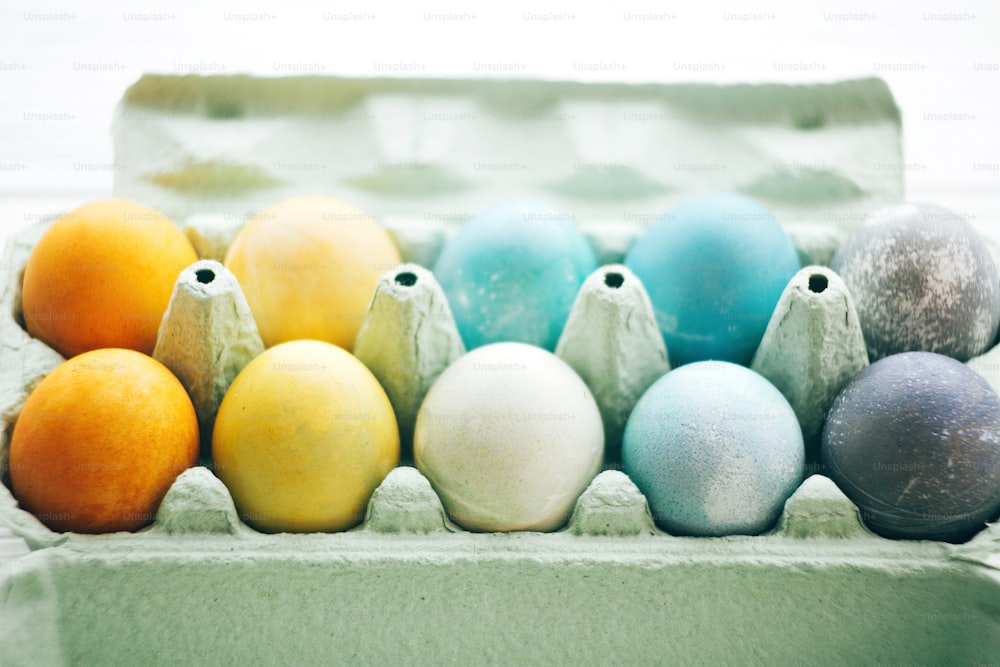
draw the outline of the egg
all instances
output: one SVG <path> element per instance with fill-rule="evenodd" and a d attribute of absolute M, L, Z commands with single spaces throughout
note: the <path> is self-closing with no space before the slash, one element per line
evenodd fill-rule
<path fill-rule="evenodd" d="M 654 519 L 661 528 L 675 535 L 718 536 L 737 534 L 759 534 L 777 523 L 786 501 L 804 479 L 805 453 L 801 430 L 793 409 L 779 391 L 762 376 L 744 367 L 727 362 L 696 362 L 668 372 L 645 392 L 627 421 L 622 452 L 624 470 L 647 498 Z"/>
<path fill-rule="evenodd" d="M 568 216 L 546 206 L 518 202 L 499 206 L 469 220 L 444 247 L 432 269 L 447 298 L 466 347 L 472 349 L 492 342 L 511 341 L 527 343 L 554 350 L 579 288 L 586 277 L 597 268 L 594 252 Z"/>
<path fill-rule="evenodd" d="M 540 348 L 520 343 L 496 343 L 475 349 L 451 364 L 433 384 L 418 413 L 414 438 L 415 465 L 431 481 L 452 521 L 472 531 L 554 530 L 567 522 L 576 501 L 600 469 L 603 457 L 603 427 L 596 402 L 584 382 L 563 360 Z"/>
<path fill-rule="evenodd" d="M 771 315 L 786 285 L 800 268 L 798 256 L 792 243 L 770 212 L 751 199 L 736 194 L 710 194 L 686 200 L 651 225 L 629 250 L 625 263 L 640 278 L 651 298 L 672 364 L 678 366 L 699 360 L 714 359 L 748 365 L 764 333 Z"/>
<path fill-rule="evenodd" d="M 964 361 L 987 350 L 995 340 L 1000 326 L 1000 283 L 995 265 L 982 239 L 962 217 L 946 209 L 929 204 L 907 203 L 882 208 L 852 232 L 833 258 L 831 266 L 842 278 L 854 297 L 869 356 L 872 361 L 897 353 L 911 351 L 936 352 Z"/>
<path fill-rule="evenodd" d="M 863 520 L 874 532 L 887 537 L 964 542 L 1000 512 L 1000 400 L 984 379 L 965 365 L 946 356 L 925 352 L 910 352 L 885 357 L 857 375 L 836 398 L 828 416 L 822 439 L 822 458 L 830 476 L 861 511 Z"/>

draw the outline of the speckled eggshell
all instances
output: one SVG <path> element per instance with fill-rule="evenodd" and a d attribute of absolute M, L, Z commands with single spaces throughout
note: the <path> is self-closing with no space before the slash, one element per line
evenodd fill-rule
<path fill-rule="evenodd" d="M 797 252 L 789 238 L 771 213 L 750 198 L 733 194 L 712 194 L 692 198 L 680 204 L 654 223 L 629 251 L 625 263 L 640 278 L 650 297 L 672 364 L 677 366 L 695 361 L 713 359 L 748 365 L 762 338 L 770 317 L 786 285 L 800 268 Z"/>
<path fill-rule="evenodd" d="M 452 521 L 472 531 L 555 530 L 566 523 L 578 497 L 599 471 L 603 457 L 603 427 L 596 402 L 584 382 L 566 363 L 544 349 L 519 343 L 499 343 L 478 348 L 455 361 L 433 384 L 417 416 L 413 450 L 417 468 L 431 481 Z"/>
<path fill-rule="evenodd" d="M 984 379 L 968 367 L 948 357 L 928 352 L 912 352 L 889 356 L 858 374 L 837 397 L 828 416 L 822 439 L 822 457 L 831 478 L 860 509 L 866 525 L 884 537 L 964 542 L 1000 512 L 1000 400 Z"/>
<path fill-rule="evenodd" d="M 597 268 L 593 250 L 569 218 L 556 210 L 537 204 L 515 202 L 494 208 L 466 222 L 455 236 L 447 242 L 434 266 L 435 277 L 444 291 L 467 349 L 495 342 L 518 341 L 554 350 L 577 293 L 584 279 Z"/>
<path fill-rule="evenodd" d="M 987 350 L 996 338 L 1000 321 L 1000 281 L 989 251 L 974 229 L 960 216 L 946 209 L 929 204 L 908 203 L 881 208 L 854 231 L 843 244 L 831 262 L 831 268 L 841 276 L 854 298 L 870 359 L 874 361 L 893 354 L 910 351 L 936 352 L 964 361 Z"/>
<path fill-rule="evenodd" d="M 667 373 L 647 390 L 630 416 L 626 426 L 623 444 L 623 468 L 646 496 L 657 525 L 674 535 L 713 536 L 761 533 L 776 524 L 785 502 L 803 480 L 805 459 L 803 439 L 796 415 L 782 394 L 761 375 L 733 363 L 708 361 L 690 364 Z"/>

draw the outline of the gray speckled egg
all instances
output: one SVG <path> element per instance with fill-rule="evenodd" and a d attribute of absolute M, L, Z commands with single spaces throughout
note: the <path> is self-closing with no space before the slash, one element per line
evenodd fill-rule
<path fill-rule="evenodd" d="M 870 359 L 874 361 L 892 354 L 910 351 L 936 352 L 964 361 L 987 350 L 996 338 L 1000 321 L 1000 281 L 989 251 L 974 229 L 959 215 L 935 205 L 906 203 L 881 209 L 855 230 L 834 256 L 830 267 L 843 278 L 854 298 Z"/>
<path fill-rule="evenodd" d="M 647 498 L 657 525 L 675 535 L 712 536 L 761 533 L 777 522 L 786 501 L 803 480 L 805 456 L 802 434 L 796 415 L 782 394 L 762 376 L 744 367 L 726 362 L 705 361 L 685 365 L 666 374 L 646 391 L 631 414 L 625 429 L 622 452 L 624 469 Z"/>
<path fill-rule="evenodd" d="M 837 397 L 828 416 L 822 440 L 822 456 L 830 476 L 862 512 L 862 518 L 873 531 L 887 537 L 964 542 L 1000 512 L 1000 399 L 977 373 L 953 359 L 933 353 L 913 352 L 889 356 L 858 374 Z"/>

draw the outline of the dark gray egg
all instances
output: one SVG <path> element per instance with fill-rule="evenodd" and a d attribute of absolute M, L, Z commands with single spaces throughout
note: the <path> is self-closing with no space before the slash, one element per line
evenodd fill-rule
<path fill-rule="evenodd" d="M 923 351 L 940 353 L 964 362 L 988 349 L 995 341 L 1000 323 L 1000 279 L 990 253 L 976 231 L 959 215 L 935 205 L 906 203 L 880 209 L 850 235 L 831 261 L 831 268 L 841 276 L 854 298 L 871 362 L 899 352 Z"/>
<path fill-rule="evenodd" d="M 822 438 L 822 458 L 830 477 L 859 508 L 867 527 L 885 537 L 965 542 L 1000 513 L 1000 399 L 983 378 L 962 363 L 935 353 L 911 352 L 885 357 L 858 374 L 839 394 L 828 415 Z"/>

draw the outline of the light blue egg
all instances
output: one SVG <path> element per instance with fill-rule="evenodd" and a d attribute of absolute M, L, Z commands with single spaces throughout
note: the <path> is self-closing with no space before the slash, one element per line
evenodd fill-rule
<path fill-rule="evenodd" d="M 749 198 L 733 194 L 711 194 L 688 199 L 652 224 L 629 251 L 625 263 L 641 280 L 650 296 L 672 363 L 677 366 L 699 360 L 714 359 L 749 365 L 783 289 L 801 267 L 795 248 L 775 218 L 763 207 Z"/>
<path fill-rule="evenodd" d="M 747 368 L 727 362 L 698 362 L 672 370 L 651 386 L 642 397 L 628 419 L 623 440 L 623 468 L 646 497 L 657 525 L 674 535 L 717 536 L 736 534 L 759 534 L 777 523 L 786 501 L 803 480 L 805 461 L 803 440 L 798 420 L 786 399 L 769 381 Z"/>
<path fill-rule="evenodd" d="M 506 341 L 522 342 L 554 350 L 577 293 L 584 279 L 597 268 L 594 252 L 568 216 L 546 206 L 519 202 L 499 206 L 469 220 L 445 246 L 437 260 L 433 271 L 447 298 L 465 345 L 469 350 L 490 343 Z"/>

